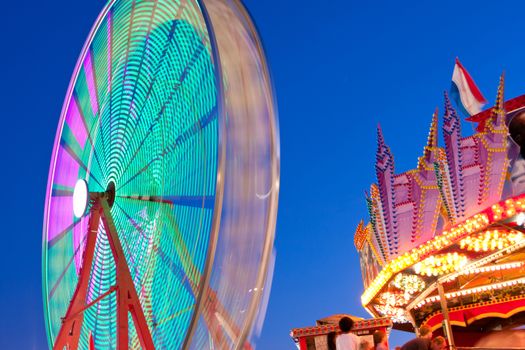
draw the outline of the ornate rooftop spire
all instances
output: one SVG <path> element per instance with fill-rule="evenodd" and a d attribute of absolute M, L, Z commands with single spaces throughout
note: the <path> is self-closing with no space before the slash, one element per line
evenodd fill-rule
<path fill-rule="evenodd" d="M 429 163 L 433 163 L 434 161 L 433 157 L 434 153 L 438 146 L 438 115 L 439 111 L 437 107 L 436 107 L 435 111 L 432 116 L 432 120 L 427 141 L 427 145 L 425 146 L 424 153 L 424 159 Z"/>
<path fill-rule="evenodd" d="M 395 205 L 394 176 L 394 160 L 389 148 L 385 142 L 380 125 L 378 125 L 377 133 L 378 137 L 378 147 L 376 157 L 376 173 L 378 184 L 378 194 L 381 202 L 383 221 L 384 219 L 385 230 L 389 239 L 393 239 L 391 248 L 394 255 L 397 251 L 397 233 L 398 229 Z"/>
<path fill-rule="evenodd" d="M 450 180 L 450 184 L 441 190 L 446 191 L 450 190 L 449 195 L 445 196 L 444 201 L 452 221 L 463 215 L 465 208 L 463 178 L 462 150 L 460 146 L 461 140 L 461 126 L 460 119 L 450 102 L 447 92 L 445 91 L 444 95 L 445 103 L 445 109 L 443 127 L 443 134 L 445 145 L 446 163 L 441 165 L 448 169 L 441 169 L 443 181 L 448 177 Z"/>
<path fill-rule="evenodd" d="M 427 147 L 432 148 L 434 148 L 438 146 L 438 117 L 439 109 L 437 106 L 432 117 L 432 121 L 430 130 L 427 142 Z"/>
<path fill-rule="evenodd" d="M 502 72 L 499 83 L 495 105 L 492 111 L 493 115 L 504 113 L 504 90 L 505 76 L 505 72 Z"/>
<path fill-rule="evenodd" d="M 499 82 L 495 104 L 492 110 L 491 116 L 490 120 L 491 120 L 493 125 L 498 129 L 504 125 L 505 119 L 505 114 L 506 114 L 504 106 L 504 92 L 505 76 L 505 72 L 502 72 Z"/>
<path fill-rule="evenodd" d="M 377 131 L 377 135 L 378 141 L 377 139 L 378 146 L 376 156 L 376 172 L 384 172 L 388 169 L 391 168 L 393 174 L 393 165 L 394 160 L 389 148 L 386 144 L 382 132 L 381 127 L 378 123 Z"/>
<path fill-rule="evenodd" d="M 460 120 L 455 110 L 452 106 L 447 92 L 445 91 L 444 93 L 445 105 L 443 129 L 444 133 L 447 134 L 458 133 L 458 137 L 460 133 Z"/>

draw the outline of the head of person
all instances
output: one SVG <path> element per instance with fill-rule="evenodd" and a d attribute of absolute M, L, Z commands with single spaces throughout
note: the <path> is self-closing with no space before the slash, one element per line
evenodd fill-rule
<path fill-rule="evenodd" d="M 385 343 L 387 339 L 387 335 L 385 331 L 383 330 L 376 330 L 373 334 L 374 347 L 375 346 L 379 344 L 384 343 Z"/>
<path fill-rule="evenodd" d="M 359 349 L 362 350 L 368 350 L 373 349 L 373 346 L 366 340 L 362 340 L 359 345 Z"/>
<path fill-rule="evenodd" d="M 339 321 L 339 327 L 343 333 L 349 333 L 352 329 L 354 325 L 354 321 L 350 318 L 345 316 L 346 317 L 342 317 Z"/>
<path fill-rule="evenodd" d="M 516 143 L 516 144 L 520 146 L 523 155 L 525 147 L 525 111 L 519 111 L 511 120 L 509 126 L 509 133 L 511 137 Z"/>
<path fill-rule="evenodd" d="M 430 327 L 426 325 L 424 325 L 419 328 L 419 337 L 422 338 L 426 338 L 431 339 L 432 337 L 432 331 Z"/>
<path fill-rule="evenodd" d="M 441 336 L 438 336 L 431 340 L 430 346 L 430 350 L 443 350 L 447 348 L 447 346 L 445 338 Z"/>

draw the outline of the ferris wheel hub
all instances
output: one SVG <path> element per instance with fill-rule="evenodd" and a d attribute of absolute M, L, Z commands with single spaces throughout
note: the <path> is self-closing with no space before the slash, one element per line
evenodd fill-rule
<path fill-rule="evenodd" d="M 116 187 L 114 182 L 112 181 L 110 181 L 107 186 L 105 194 L 107 197 L 107 202 L 108 202 L 110 209 L 113 205 L 115 200 L 116 191 Z"/>

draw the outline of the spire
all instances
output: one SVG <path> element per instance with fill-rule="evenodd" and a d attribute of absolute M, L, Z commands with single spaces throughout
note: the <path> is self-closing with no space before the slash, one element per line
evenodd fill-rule
<path fill-rule="evenodd" d="M 394 237 L 396 241 L 398 232 L 397 231 L 398 227 L 395 203 L 394 178 L 394 160 L 389 148 L 385 142 L 380 125 L 378 125 L 377 136 L 378 134 L 378 147 L 376 157 L 376 174 L 378 183 L 377 187 L 381 206 L 380 216 L 381 214 L 384 222 L 384 227 L 387 237 Z M 391 248 L 394 255 L 397 254 L 397 240 Z"/>
<path fill-rule="evenodd" d="M 451 110 L 453 109 L 451 104 L 450 101 L 447 91 L 445 89 L 444 93 L 445 105 L 445 114 L 446 114 Z"/>
<path fill-rule="evenodd" d="M 382 131 L 380 124 L 378 124 L 377 127 L 377 136 L 378 148 L 378 152 L 384 147 L 386 146 L 385 143 Z"/>
<path fill-rule="evenodd" d="M 454 211 L 459 217 L 464 209 L 463 167 L 463 159 L 461 147 L 461 127 L 460 120 L 455 110 L 451 105 L 447 92 L 444 93 L 445 103 L 445 113 L 443 119 L 443 134 L 445 147 L 446 161 L 448 165 L 447 176 L 451 181 L 452 202 L 448 203 L 450 208 L 454 208 Z"/>
<path fill-rule="evenodd" d="M 494 116 L 498 114 L 505 113 L 504 106 L 504 90 L 505 72 L 502 72 L 499 83 L 496 100 L 495 105 L 492 112 Z"/>
<path fill-rule="evenodd" d="M 455 110 L 452 106 L 447 92 L 445 90 L 444 94 L 445 104 L 444 108 L 445 108 L 444 114 L 443 129 L 444 133 L 450 135 L 456 130 L 459 130 L 460 126 L 460 121 L 458 116 Z"/>
<path fill-rule="evenodd" d="M 424 149 L 423 157 L 419 158 L 418 164 L 418 168 L 423 169 L 421 168 L 427 167 L 431 164 L 432 172 L 434 174 L 433 165 L 435 159 L 433 159 L 434 151 L 438 146 L 438 113 L 439 111 L 437 107 L 436 107 L 435 111 L 432 116 L 432 120 L 428 136 L 427 143 Z"/>
<path fill-rule="evenodd" d="M 432 120 L 430 129 L 427 142 L 427 148 L 433 148 L 437 147 L 438 143 L 438 116 L 439 110 L 437 106 L 432 117 Z"/>
<path fill-rule="evenodd" d="M 393 158 L 389 148 L 386 144 L 383 136 L 381 127 L 378 123 L 377 132 L 377 140 L 378 146 L 376 156 L 376 171 L 381 172 L 385 172 L 388 168 L 392 168 L 393 173 Z"/>
<path fill-rule="evenodd" d="M 504 125 L 505 119 L 505 114 L 506 114 L 504 106 L 504 88 L 505 74 L 506 73 L 502 72 L 499 83 L 495 104 L 492 110 L 491 116 L 490 120 L 495 127 L 499 129 Z"/>

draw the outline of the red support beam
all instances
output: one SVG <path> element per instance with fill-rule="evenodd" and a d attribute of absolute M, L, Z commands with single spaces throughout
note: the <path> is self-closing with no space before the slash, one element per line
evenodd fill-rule
<path fill-rule="evenodd" d="M 118 339 L 117 346 L 119 350 L 127 350 L 129 341 L 128 318 L 128 313 L 130 311 L 142 348 L 147 350 L 151 349 L 155 349 L 153 342 L 142 307 L 135 288 L 115 226 L 113 220 L 107 200 L 102 197 L 101 204 L 103 211 L 103 215 L 102 219 L 111 247 L 117 269 L 117 284 L 118 288 L 117 293 L 117 319 Z"/>
<path fill-rule="evenodd" d="M 130 312 L 142 348 L 146 350 L 154 349 L 154 345 L 141 304 L 136 291 L 110 210 L 106 193 L 92 194 L 93 205 L 90 211 L 91 215 L 89 223 L 87 241 L 83 256 L 83 262 L 77 286 L 53 348 L 61 350 L 65 348 L 70 349 L 77 349 L 83 321 L 83 312 L 104 297 L 115 291 L 117 302 L 117 350 L 128 350 L 129 346 L 128 312 Z M 116 284 L 94 301 L 88 304 L 86 299 L 97 236 L 101 218 L 105 229 L 116 266 Z M 220 302 L 215 291 L 209 288 L 205 291 L 207 302 L 202 315 L 217 348 L 221 349 L 230 348 L 228 338 L 235 342 L 240 334 L 240 329 Z M 250 342 L 245 342 L 241 348 L 245 350 L 253 350 Z M 90 334 L 90 346 L 94 347 L 94 339 Z M 193 292 L 197 291 L 196 285 L 190 281 Z"/>
<path fill-rule="evenodd" d="M 91 216 L 89 220 L 86 245 L 83 256 L 82 264 L 77 285 L 65 316 L 62 320 L 62 325 L 54 345 L 53 349 L 57 349 L 61 350 L 65 348 L 70 349 L 77 349 L 84 316 L 83 312 L 86 305 L 86 299 L 91 269 L 94 255 L 94 250 L 100 221 L 101 211 L 100 203 L 95 202 L 91 210 Z"/>
<path fill-rule="evenodd" d="M 86 245 L 83 256 L 83 262 L 78 283 L 54 345 L 53 349 L 77 349 L 84 316 L 83 311 L 94 303 L 87 303 L 86 299 L 91 269 L 93 264 L 94 250 L 101 218 L 103 222 L 113 255 L 116 267 L 116 285 L 103 295 L 108 295 L 115 290 L 117 301 L 117 350 L 127 350 L 129 345 L 128 312 L 130 312 L 137 332 L 142 349 L 149 350 L 155 350 L 154 345 L 141 304 L 134 286 L 124 253 L 118 237 L 105 193 L 95 195 L 89 223 Z M 94 347 L 93 335 L 90 335 L 90 347 Z"/>

